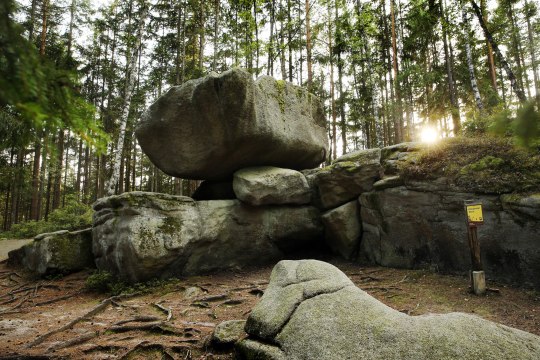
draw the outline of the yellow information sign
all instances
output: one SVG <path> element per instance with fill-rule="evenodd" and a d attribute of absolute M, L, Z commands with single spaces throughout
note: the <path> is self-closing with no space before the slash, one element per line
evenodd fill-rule
<path fill-rule="evenodd" d="M 482 205 L 480 204 L 469 204 L 471 205 L 466 205 L 466 209 L 468 220 L 469 223 L 480 224 L 484 223 L 483 222 L 483 218 Z"/>

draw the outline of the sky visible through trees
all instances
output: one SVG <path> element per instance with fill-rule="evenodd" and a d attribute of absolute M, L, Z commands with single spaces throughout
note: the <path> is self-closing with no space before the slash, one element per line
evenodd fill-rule
<path fill-rule="evenodd" d="M 329 161 L 345 152 L 417 140 L 426 127 L 441 137 L 484 133 L 492 129 L 507 131 L 518 114 L 533 114 L 540 101 L 540 16 L 537 2 L 530 0 L 471 1 L 459 0 L 227 0 L 131 0 L 127 1 L 51 0 L 5 0 L 0 7 L 0 138 L 0 221 L 4 230 L 21 221 L 43 219 L 72 201 L 89 204 L 108 193 L 141 190 L 190 195 L 197 183 L 169 177 L 152 165 L 137 144 L 132 131 L 142 112 L 169 87 L 215 72 L 221 72 L 236 66 L 245 68 L 255 76 L 269 75 L 307 88 L 324 101 L 330 147 Z"/>

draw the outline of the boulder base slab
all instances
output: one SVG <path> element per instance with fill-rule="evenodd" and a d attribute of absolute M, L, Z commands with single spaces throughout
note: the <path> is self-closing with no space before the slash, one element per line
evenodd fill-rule
<path fill-rule="evenodd" d="M 111 272 L 130 282 L 181 275 L 191 275 L 276 261 L 300 249 L 309 248 L 322 240 L 323 232 L 319 211 L 312 206 L 286 207 L 253 207 L 234 200 L 196 201 L 187 197 L 141 192 L 133 192 L 101 199 L 94 204 L 93 247 L 97 268 Z"/>

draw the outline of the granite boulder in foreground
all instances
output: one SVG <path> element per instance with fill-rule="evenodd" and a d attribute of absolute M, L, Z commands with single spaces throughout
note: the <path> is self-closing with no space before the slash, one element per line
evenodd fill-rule
<path fill-rule="evenodd" d="M 233 69 L 218 75 L 212 74 L 202 78 L 188 81 L 182 85 L 173 87 L 156 101 L 144 114 L 136 130 L 136 136 L 143 150 L 157 167 L 169 175 L 190 179 L 224 180 L 228 178 L 236 171 L 245 167 L 265 165 L 301 170 L 315 167 L 325 160 L 328 146 L 323 108 L 318 98 L 301 88 L 290 83 L 263 76 L 254 81 L 246 70 Z"/>
<path fill-rule="evenodd" d="M 476 316 L 461 313 L 433 314 L 418 316 L 409 316 L 386 306 L 357 287 L 338 269 L 332 265 L 314 260 L 295 261 L 281 261 L 273 269 L 269 285 L 262 299 L 254 308 L 247 321 L 245 329 L 250 337 L 237 344 L 237 351 L 240 359 L 288 359 L 292 360 L 309 359 L 331 360 L 340 359 L 379 359 L 383 360 L 402 359 L 452 360 L 457 359 L 484 360 L 493 359 L 540 359 L 540 337 L 526 332 L 488 321 Z"/>

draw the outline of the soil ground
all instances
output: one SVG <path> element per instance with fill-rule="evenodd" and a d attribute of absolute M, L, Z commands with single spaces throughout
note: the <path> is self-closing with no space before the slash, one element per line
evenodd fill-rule
<path fill-rule="evenodd" d="M 148 285 L 137 288 L 141 292 L 131 297 L 109 299 L 109 295 L 92 292 L 85 289 L 85 281 L 91 271 L 85 271 L 54 279 L 33 279 L 18 270 L 8 268 L 4 261 L 0 266 L 0 359 L 233 359 L 233 349 L 217 351 L 211 347 L 209 339 L 215 326 L 224 320 L 245 319 L 266 288 L 272 266 L 161 282 L 153 286 Z M 489 286 L 500 290 L 480 297 L 469 294 L 467 277 L 443 275 L 425 270 L 407 270 L 368 266 L 333 260 L 331 262 L 347 274 L 358 286 L 389 306 L 413 316 L 428 313 L 443 313 L 457 311 L 476 314 L 490 320 L 540 335 L 540 293 L 530 290 L 510 287 L 490 282 Z M 96 311 L 67 328 L 69 324 L 97 307 Z M 57 329 L 62 330 L 46 338 L 39 337 Z M 167 310 L 172 312 L 172 318 L 167 322 Z M 43 341 L 37 345 L 36 339 Z"/>

